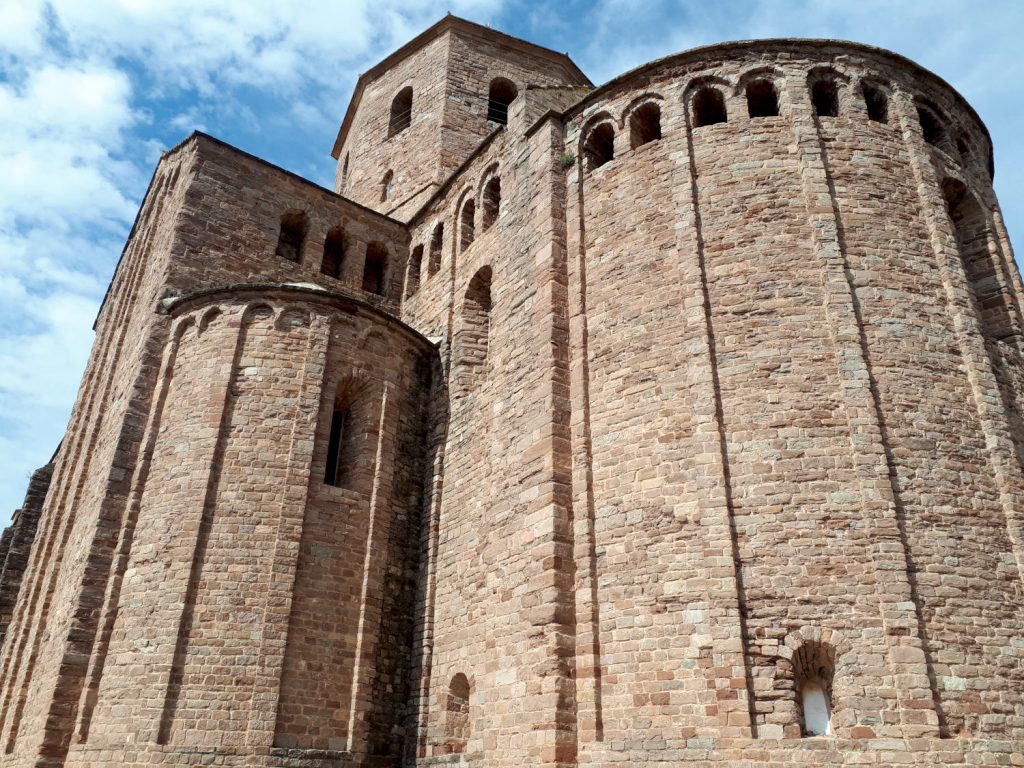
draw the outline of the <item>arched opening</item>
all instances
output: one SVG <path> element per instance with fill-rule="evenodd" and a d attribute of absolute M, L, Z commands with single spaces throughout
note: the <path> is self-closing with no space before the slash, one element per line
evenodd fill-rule
<path fill-rule="evenodd" d="M 943 141 L 944 135 L 944 131 L 938 117 L 930 109 L 919 105 L 917 111 L 923 137 L 927 143 L 938 146 Z"/>
<path fill-rule="evenodd" d="M 469 282 L 464 298 L 461 316 L 461 322 L 456 345 L 456 358 L 459 368 L 458 381 L 467 388 L 473 385 L 485 369 L 487 361 L 490 311 L 492 306 L 491 293 L 492 269 L 487 266 L 481 268 Z"/>
<path fill-rule="evenodd" d="M 827 642 L 809 641 L 802 644 L 795 652 L 792 660 L 794 676 L 794 686 L 801 723 L 802 736 L 832 735 L 831 719 L 833 708 L 832 694 L 835 669 L 835 651 Z"/>
<path fill-rule="evenodd" d="M 489 178 L 484 187 L 482 197 L 482 226 L 485 231 L 489 229 L 497 219 L 500 212 L 501 196 L 501 191 L 500 178 L 496 176 Z"/>
<path fill-rule="evenodd" d="M 491 81 L 489 90 L 487 120 L 502 125 L 507 125 L 509 104 L 518 96 L 518 90 L 514 83 L 508 79 L 499 77 Z"/>
<path fill-rule="evenodd" d="M 443 222 L 438 222 L 431 235 L 428 265 L 428 277 L 437 273 L 440 269 L 442 254 L 444 235 L 444 226 Z"/>
<path fill-rule="evenodd" d="M 324 274 L 336 278 L 341 278 L 346 248 L 346 238 L 344 230 L 339 227 L 331 229 L 326 236 L 320 270 Z"/>
<path fill-rule="evenodd" d="M 661 123 L 661 112 L 659 106 L 653 102 L 647 102 L 634 109 L 630 116 L 630 145 L 633 150 L 645 144 L 662 138 Z"/>
<path fill-rule="evenodd" d="M 460 250 L 464 250 L 472 244 L 475 238 L 475 203 L 473 199 L 469 197 L 465 202 L 462 208 L 460 219 Z"/>
<path fill-rule="evenodd" d="M 349 173 L 349 153 L 346 153 L 344 158 L 342 168 L 341 189 L 343 192 L 346 187 Z"/>
<path fill-rule="evenodd" d="M 768 79 L 759 79 L 751 82 L 747 85 L 746 94 L 748 109 L 748 113 L 751 118 L 778 116 L 779 112 L 778 96 L 774 84 Z"/>
<path fill-rule="evenodd" d="M 374 294 L 381 295 L 385 294 L 388 256 L 387 250 L 383 244 L 376 242 L 368 244 L 364 264 L 362 286 L 362 290 Z"/>
<path fill-rule="evenodd" d="M 727 122 L 727 115 L 726 106 L 723 94 L 716 88 L 708 86 L 699 90 L 694 96 L 692 101 L 693 127 L 700 127 Z"/>
<path fill-rule="evenodd" d="M 866 110 L 869 120 L 885 124 L 888 124 L 888 97 L 882 89 L 866 82 L 863 86 L 863 92 Z"/>
<path fill-rule="evenodd" d="M 391 104 L 388 134 L 389 138 L 408 128 L 411 124 L 411 117 L 413 98 L 413 90 L 411 86 L 407 86 L 400 91 L 394 98 Z"/>
<path fill-rule="evenodd" d="M 461 673 L 456 673 L 449 684 L 445 705 L 445 722 L 444 727 L 445 751 L 451 754 L 460 754 L 464 753 L 471 734 L 471 726 L 469 714 L 469 703 L 471 692 L 471 688 L 467 677 Z"/>
<path fill-rule="evenodd" d="M 293 210 L 285 213 L 280 220 L 279 236 L 275 252 L 278 257 L 297 263 L 301 261 L 301 254 L 308 228 L 308 216 L 302 211 Z"/>
<path fill-rule="evenodd" d="M 393 180 L 394 176 L 393 171 L 388 170 L 382 179 L 381 184 L 380 202 L 387 202 L 391 200 L 393 192 Z"/>
<path fill-rule="evenodd" d="M 815 115 L 819 117 L 837 117 L 839 113 L 839 90 L 836 81 L 830 78 L 823 78 L 814 82 L 811 87 L 811 97 Z"/>
<path fill-rule="evenodd" d="M 614 130 L 610 122 L 603 122 L 591 129 L 584 144 L 583 153 L 587 161 L 588 169 L 593 170 L 605 164 L 614 159 Z"/>
<path fill-rule="evenodd" d="M 967 134 L 962 132 L 957 138 L 956 142 L 957 150 L 963 161 L 966 162 L 970 159 L 972 153 L 971 148 L 971 143 Z"/>
<path fill-rule="evenodd" d="M 419 287 L 424 247 L 421 243 L 413 248 L 410 255 L 407 274 L 406 287 L 406 297 L 410 297 L 416 293 Z"/>
<path fill-rule="evenodd" d="M 364 383 L 354 378 L 345 378 L 337 383 L 331 411 L 323 478 L 324 485 L 355 489 L 357 485 L 364 486 L 372 479 L 375 445 L 372 433 L 374 424 L 369 392 Z"/>
<path fill-rule="evenodd" d="M 986 213 L 975 197 L 969 193 L 962 183 L 953 179 L 946 179 L 943 184 L 943 192 L 956 236 L 959 253 L 973 294 L 981 322 L 982 330 L 986 337 L 997 340 L 1011 337 L 1018 332 L 1016 318 L 1017 310 L 1012 292 L 1005 283 L 1000 270 L 997 255 L 993 250 L 993 243 Z"/>

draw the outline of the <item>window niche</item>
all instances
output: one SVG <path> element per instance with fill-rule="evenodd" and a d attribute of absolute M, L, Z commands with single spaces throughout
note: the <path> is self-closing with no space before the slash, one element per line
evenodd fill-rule
<path fill-rule="evenodd" d="M 459 329 L 457 333 L 455 356 L 458 367 L 456 380 L 464 390 L 471 389 L 485 373 L 487 364 L 490 315 L 492 304 L 491 290 L 492 270 L 487 266 L 477 271 L 470 281 L 464 296 Z"/>
<path fill-rule="evenodd" d="M 866 82 L 862 88 L 866 110 L 869 120 L 883 124 L 888 124 L 888 98 L 885 92 L 879 87 Z"/>
<path fill-rule="evenodd" d="M 614 128 L 610 122 L 602 122 L 590 130 L 583 146 L 583 154 L 586 159 L 588 169 L 593 170 L 602 166 L 614 159 Z"/>
<path fill-rule="evenodd" d="M 331 411 L 323 478 L 324 485 L 357 490 L 357 485 L 363 486 L 371 484 L 361 482 L 360 478 L 368 478 L 372 475 L 374 442 L 371 433 L 372 417 L 367 387 L 356 378 L 345 378 L 338 383 Z"/>
<path fill-rule="evenodd" d="M 658 140 L 662 138 L 661 121 L 661 111 L 657 103 L 647 102 L 633 110 L 630 116 L 630 147 L 635 149 L 645 144 Z"/>
<path fill-rule="evenodd" d="M 410 127 L 413 102 L 413 90 L 411 86 L 406 86 L 394 98 L 391 105 L 388 132 L 389 138 L 394 136 Z"/>
<path fill-rule="evenodd" d="M 435 226 L 432 233 L 430 244 L 428 263 L 428 277 L 437 273 L 440 269 L 443 250 L 444 232 L 444 222 L 438 222 Z"/>
<path fill-rule="evenodd" d="M 811 99 L 815 115 L 820 118 L 825 117 L 833 118 L 839 116 L 839 90 L 838 83 L 832 77 L 822 77 L 811 84 Z"/>
<path fill-rule="evenodd" d="M 773 117 L 779 115 L 779 108 L 778 95 L 773 82 L 767 79 L 762 78 L 750 82 L 746 88 L 746 94 L 749 118 Z"/>
<path fill-rule="evenodd" d="M 928 143 L 933 145 L 938 146 L 943 142 L 945 132 L 939 119 L 933 111 L 926 107 L 919 105 L 917 108 L 919 122 L 924 140 Z"/>
<path fill-rule="evenodd" d="M 518 90 L 514 83 L 508 79 L 499 77 L 491 81 L 489 88 L 487 120 L 502 125 L 507 125 L 509 107 L 518 95 Z"/>
<path fill-rule="evenodd" d="M 419 289 L 422 264 L 424 249 L 423 245 L 419 244 L 413 248 L 410 254 L 406 282 L 406 290 L 405 294 L 406 298 L 413 296 Z"/>
<path fill-rule="evenodd" d="M 794 678 L 794 684 L 802 736 L 807 737 L 832 735 L 833 685 L 835 670 L 835 651 L 827 642 L 807 641 L 796 650 L 792 659 Z"/>
<path fill-rule="evenodd" d="M 691 104 L 693 120 L 693 127 L 697 128 L 727 122 L 727 111 L 724 97 L 721 91 L 711 86 L 704 86 L 693 97 Z"/>
<path fill-rule="evenodd" d="M 347 239 L 344 231 L 341 227 L 331 228 L 326 237 L 324 243 L 323 255 L 320 269 L 321 273 L 336 278 L 341 278 L 347 246 Z"/>
<path fill-rule="evenodd" d="M 501 185 L 499 177 L 493 176 L 488 180 L 483 189 L 482 198 L 482 227 L 484 231 L 488 230 L 494 224 L 498 217 L 500 212 L 501 198 Z"/>
<path fill-rule="evenodd" d="M 388 253 L 386 247 L 377 241 L 368 245 L 365 257 L 361 290 L 378 295 L 384 295 L 386 288 Z"/>
<path fill-rule="evenodd" d="M 275 252 L 278 257 L 296 263 L 300 262 L 309 223 L 308 217 L 304 211 L 292 210 L 283 214 L 280 220 L 279 234 Z"/>
<path fill-rule="evenodd" d="M 393 193 L 393 185 L 394 175 L 393 171 L 388 170 L 382 179 L 381 184 L 380 202 L 388 202 L 391 200 Z"/>
<path fill-rule="evenodd" d="M 457 673 L 453 677 L 448 687 L 444 711 L 445 720 L 444 725 L 444 751 L 449 754 L 461 754 L 465 752 L 471 733 L 471 727 L 469 707 L 471 692 L 471 688 L 468 678 L 462 673 Z"/>
<path fill-rule="evenodd" d="M 474 242 L 475 236 L 475 202 L 471 197 L 465 201 L 461 210 L 460 219 L 460 250 L 464 251 Z"/>

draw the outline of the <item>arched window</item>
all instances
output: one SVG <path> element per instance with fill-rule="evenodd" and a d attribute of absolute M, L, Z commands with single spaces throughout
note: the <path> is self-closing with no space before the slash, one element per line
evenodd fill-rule
<path fill-rule="evenodd" d="M 343 192 L 346 187 L 349 173 L 349 153 L 346 153 L 344 158 L 342 168 L 341 189 Z"/>
<path fill-rule="evenodd" d="M 297 263 L 301 261 L 301 254 L 308 228 L 308 217 L 304 212 L 294 210 L 286 212 L 281 218 L 278 241 L 275 252 L 278 257 Z"/>
<path fill-rule="evenodd" d="M 603 122 L 591 129 L 584 144 L 583 153 L 587 160 L 588 167 L 591 171 L 614 159 L 614 130 L 610 122 Z"/>
<path fill-rule="evenodd" d="M 634 149 L 648 143 L 662 138 L 661 125 L 661 114 L 659 106 L 653 102 L 647 102 L 633 110 L 630 116 L 630 147 Z"/>
<path fill-rule="evenodd" d="M 471 726 L 469 714 L 469 704 L 471 689 L 467 677 L 461 673 L 456 673 L 449 684 L 445 705 L 445 723 L 444 727 L 445 741 L 445 751 L 451 754 L 460 754 L 464 752 L 471 733 Z"/>
<path fill-rule="evenodd" d="M 380 202 L 386 202 L 390 201 L 393 193 L 393 171 L 388 170 L 385 174 L 381 182 L 381 191 Z"/>
<path fill-rule="evenodd" d="M 769 79 L 758 79 L 749 83 L 746 88 L 746 94 L 748 109 L 748 113 L 751 118 L 778 116 L 779 112 L 778 98 L 775 86 Z"/>
<path fill-rule="evenodd" d="M 410 297 L 416 293 L 419 287 L 424 247 L 421 244 L 414 247 L 410 254 L 407 274 L 406 287 L 406 297 Z"/>
<path fill-rule="evenodd" d="M 833 79 L 825 77 L 812 83 L 811 90 L 812 102 L 815 114 L 819 117 L 837 117 L 839 113 L 839 92 L 837 83 Z"/>
<path fill-rule="evenodd" d="M 326 275 L 337 278 L 341 278 L 346 247 L 346 237 L 343 229 L 337 227 L 330 230 L 325 238 L 323 254 L 320 271 Z"/>
<path fill-rule="evenodd" d="M 974 297 L 983 332 L 990 339 L 1005 339 L 1019 333 L 1018 311 L 1012 292 L 1003 277 L 999 268 L 997 253 L 993 251 L 993 240 L 985 211 L 976 199 L 961 182 L 948 178 L 943 184 L 943 191 L 957 239 L 959 254 Z"/>
<path fill-rule="evenodd" d="M 968 134 L 962 132 L 957 138 L 956 142 L 957 150 L 961 157 L 965 162 L 969 159 L 972 153 L 970 140 Z"/>
<path fill-rule="evenodd" d="M 472 244 L 475 238 L 475 203 L 473 199 L 469 197 L 465 202 L 462 208 L 460 219 L 460 250 L 464 250 Z"/>
<path fill-rule="evenodd" d="M 801 729 L 804 736 L 832 735 L 831 718 L 833 708 L 832 697 L 833 681 L 835 669 L 835 651 L 827 642 L 807 641 L 797 648 L 792 659 L 795 689 L 801 721 Z"/>
<path fill-rule="evenodd" d="M 501 194 L 500 178 L 496 176 L 489 178 L 484 187 L 482 197 L 482 226 L 485 231 L 489 229 L 497 219 L 500 212 Z"/>
<path fill-rule="evenodd" d="M 508 119 L 508 107 L 518 94 L 518 90 L 514 83 L 507 79 L 498 77 L 491 81 L 489 89 L 487 120 L 502 125 L 507 125 Z"/>
<path fill-rule="evenodd" d="M 485 370 L 487 361 L 490 311 L 492 306 L 491 295 L 492 269 L 487 266 L 481 268 L 469 282 L 464 298 L 461 316 L 461 324 L 456 341 L 456 358 L 459 368 L 457 380 L 463 387 L 470 388 Z"/>
<path fill-rule="evenodd" d="M 387 250 L 381 243 L 376 242 L 368 244 L 364 264 L 362 286 L 362 290 L 374 294 L 381 295 L 385 294 L 388 261 Z"/>
<path fill-rule="evenodd" d="M 708 86 L 699 90 L 694 96 L 692 101 L 693 127 L 700 127 L 727 122 L 727 114 L 724 96 L 718 89 Z"/>
<path fill-rule="evenodd" d="M 865 83 L 862 88 L 864 97 L 866 110 L 869 120 L 885 124 L 888 124 L 888 99 L 884 91 L 880 88 L 869 83 Z"/>
<path fill-rule="evenodd" d="M 927 108 L 919 105 L 917 110 L 923 136 L 926 142 L 933 145 L 938 145 L 944 140 L 944 131 L 940 122 L 934 112 Z"/>
<path fill-rule="evenodd" d="M 375 456 L 375 442 L 373 438 L 373 416 L 368 397 L 370 393 L 364 384 L 353 378 L 344 378 L 337 384 L 330 415 L 330 424 L 323 476 L 324 485 L 353 489 L 358 485 L 365 485 L 367 480 L 372 480 L 373 465 Z"/>
<path fill-rule="evenodd" d="M 388 134 L 389 138 L 408 128 L 411 124 L 411 118 L 413 99 L 413 91 L 411 86 L 407 86 L 400 91 L 394 98 L 391 105 Z"/>
<path fill-rule="evenodd" d="M 443 222 L 438 222 L 435 226 L 431 236 L 428 265 L 428 276 L 432 276 L 438 272 L 441 264 L 444 234 L 444 226 Z"/>

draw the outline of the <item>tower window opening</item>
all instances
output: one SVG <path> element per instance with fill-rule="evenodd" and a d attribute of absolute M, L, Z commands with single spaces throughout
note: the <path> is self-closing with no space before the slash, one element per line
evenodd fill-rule
<path fill-rule="evenodd" d="M 449 685 L 445 705 L 445 721 L 444 730 L 446 751 L 451 754 L 461 754 L 465 751 L 471 730 L 469 713 L 470 685 L 468 680 L 464 674 L 458 672 L 452 679 Z"/>
<path fill-rule="evenodd" d="M 333 228 L 328 233 L 324 242 L 323 256 L 320 269 L 321 273 L 336 278 L 341 278 L 346 248 L 346 237 L 344 231 L 340 228 Z"/>
<path fill-rule="evenodd" d="M 460 250 L 464 250 L 472 244 L 475 238 L 475 203 L 471 198 L 466 200 L 461 211 L 460 222 Z"/>
<path fill-rule="evenodd" d="M 822 79 L 813 83 L 811 90 L 812 102 L 815 114 L 819 117 L 837 117 L 839 113 L 839 91 L 836 82 L 830 79 Z"/>
<path fill-rule="evenodd" d="M 431 237 L 428 264 L 428 277 L 437 273 L 440 269 L 442 254 L 444 235 L 444 226 L 443 222 L 438 222 L 434 228 Z"/>
<path fill-rule="evenodd" d="M 711 87 L 705 87 L 696 93 L 692 100 L 693 122 L 694 127 L 700 127 L 727 122 L 727 115 L 726 106 L 723 94 L 718 89 Z"/>
<path fill-rule="evenodd" d="M 487 120 L 502 125 L 507 125 L 508 119 L 508 108 L 518 95 L 518 91 L 514 83 L 505 78 L 496 78 L 490 82 L 489 92 Z"/>
<path fill-rule="evenodd" d="M 888 100 L 886 95 L 880 88 L 866 83 L 863 88 L 866 109 L 869 120 L 884 124 L 888 124 Z"/>
<path fill-rule="evenodd" d="M 803 728 L 805 736 L 826 735 L 831 735 L 831 709 L 824 683 L 819 679 L 804 681 L 800 689 L 801 706 L 803 713 Z"/>
<path fill-rule="evenodd" d="M 497 219 L 500 213 L 501 195 L 500 177 L 494 176 L 488 180 L 483 190 L 482 201 L 482 226 L 485 231 L 489 229 Z"/>
<path fill-rule="evenodd" d="M 611 124 L 607 122 L 603 122 L 592 129 L 589 134 L 584 145 L 583 152 L 590 170 L 596 169 L 614 159 L 614 130 Z"/>
<path fill-rule="evenodd" d="M 919 106 L 917 110 L 923 137 L 927 143 L 938 146 L 944 138 L 944 132 L 938 119 L 933 112 L 924 107 Z"/>
<path fill-rule="evenodd" d="M 301 254 L 308 228 L 308 216 L 302 211 L 288 211 L 281 217 L 278 241 L 275 252 L 278 257 L 297 263 L 301 261 Z"/>
<path fill-rule="evenodd" d="M 424 247 L 421 244 L 414 247 L 410 254 L 406 284 L 406 297 L 411 297 L 417 292 L 420 282 L 420 277 Z"/>
<path fill-rule="evenodd" d="M 387 202 L 391 200 L 393 193 L 393 180 L 394 176 L 393 171 L 389 170 L 384 176 L 381 183 L 381 191 L 380 202 Z"/>
<path fill-rule="evenodd" d="M 336 403 L 332 413 L 324 477 L 324 484 L 334 486 L 338 484 L 340 464 L 342 452 L 342 441 L 346 434 L 346 424 L 349 415 L 347 407 L 340 406 Z"/>
<path fill-rule="evenodd" d="M 387 266 L 387 250 L 382 244 L 374 242 L 370 244 L 367 248 L 364 264 L 362 290 L 374 294 L 381 295 L 385 294 Z"/>
<path fill-rule="evenodd" d="M 797 648 L 793 656 L 794 685 L 800 717 L 802 734 L 806 737 L 832 735 L 831 719 L 833 708 L 833 685 L 835 665 L 835 651 L 829 643 L 815 641 L 807 641 Z"/>
<path fill-rule="evenodd" d="M 746 95 L 748 107 L 748 114 L 752 118 L 779 116 L 779 106 L 777 93 L 774 85 L 770 80 L 760 79 L 747 84 Z"/>
<path fill-rule="evenodd" d="M 659 106 L 652 102 L 648 102 L 634 109 L 630 117 L 630 144 L 632 149 L 662 138 L 661 123 L 661 112 Z"/>
<path fill-rule="evenodd" d="M 388 133 L 389 138 L 401 132 L 410 127 L 413 99 L 413 90 L 411 86 L 407 86 L 400 91 L 394 98 L 391 105 Z"/>

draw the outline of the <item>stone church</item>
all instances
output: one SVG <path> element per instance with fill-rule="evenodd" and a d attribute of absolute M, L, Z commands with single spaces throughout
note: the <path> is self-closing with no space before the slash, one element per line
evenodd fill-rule
<path fill-rule="evenodd" d="M 299 768 L 414 766 L 673 768 L 680 766 L 1024 766 L 1024 292 L 994 193 L 991 139 L 976 113 L 945 81 L 898 55 L 854 43 L 773 39 L 714 45 L 655 60 L 596 88 L 567 56 L 449 15 L 360 76 L 333 148 L 339 171 L 330 191 L 199 132 L 162 155 L 96 321 L 96 339 L 64 439 L 52 463 L 38 472 L 0 547 L 0 767 L 12 768 L 197 766 Z"/>

